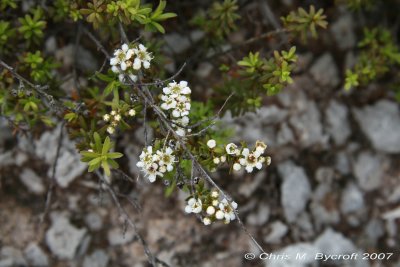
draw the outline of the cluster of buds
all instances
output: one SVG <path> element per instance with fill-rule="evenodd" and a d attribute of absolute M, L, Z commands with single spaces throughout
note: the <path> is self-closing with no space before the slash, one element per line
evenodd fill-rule
<path fill-rule="evenodd" d="M 255 168 L 259 170 L 262 168 L 263 164 L 270 165 L 272 159 L 268 156 L 262 156 L 265 152 L 267 146 L 264 142 L 260 141 L 256 141 L 255 147 L 251 150 L 247 148 L 239 148 L 236 144 L 232 143 L 227 144 L 223 149 L 217 149 L 217 145 L 215 140 L 211 139 L 207 143 L 213 157 L 213 162 L 216 166 L 225 162 L 227 162 L 231 165 L 233 170 L 240 171 L 243 166 L 248 173 L 252 173 Z"/>
<path fill-rule="evenodd" d="M 120 112 L 116 110 L 112 110 L 109 114 L 105 114 L 103 115 L 103 119 L 107 124 L 108 122 L 107 131 L 109 134 L 113 134 L 114 133 L 116 128 L 119 124 L 122 119 L 122 116 Z M 136 115 L 136 111 L 132 108 L 127 111 L 126 115 L 132 117 Z"/>
<path fill-rule="evenodd" d="M 168 84 L 168 86 L 163 88 L 163 93 L 161 97 L 162 102 L 161 107 L 163 110 L 167 110 L 171 112 L 173 125 L 175 129 L 177 134 L 181 136 L 185 136 L 186 132 L 185 126 L 189 125 L 189 114 L 191 106 L 191 98 L 190 100 L 191 89 L 188 87 L 188 83 L 185 81 L 181 81 L 177 84 L 175 81 Z"/>
<path fill-rule="evenodd" d="M 164 173 L 171 172 L 174 168 L 175 161 L 175 157 L 173 154 L 173 149 L 170 147 L 168 147 L 158 150 L 153 154 L 153 146 L 149 146 L 144 149 L 139 157 L 140 161 L 135 165 L 138 167 L 144 172 L 145 176 L 151 183 L 155 182 L 157 176 L 163 177 Z"/>
<path fill-rule="evenodd" d="M 205 225 L 209 225 L 215 221 L 222 221 L 227 224 L 236 219 L 235 211 L 238 207 L 237 203 L 233 201 L 229 203 L 229 201 L 225 198 L 220 199 L 220 193 L 216 190 L 212 190 L 209 195 L 203 197 L 203 199 L 191 197 L 193 198 L 188 199 L 187 204 L 185 208 L 185 213 L 194 213 L 202 215 L 202 221 Z"/>
<path fill-rule="evenodd" d="M 151 53 L 147 51 L 147 49 L 144 45 L 140 44 L 136 44 L 134 47 L 130 48 L 127 44 L 123 44 L 120 49 L 115 50 L 113 55 L 115 56 L 110 59 L 111 70 L 115 73 L 119 73 L 119 80 L 123 83 L 127 75 L 133 82 L 137 81 L 138 77 L 137 75 L 139 70 L 143 67 L 145 69 L 150 68 L 150 63 L 152 59 Z"/>

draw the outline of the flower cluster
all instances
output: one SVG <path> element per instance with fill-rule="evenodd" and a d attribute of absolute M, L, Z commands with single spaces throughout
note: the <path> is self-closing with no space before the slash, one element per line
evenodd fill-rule
<path fill-rule="evenodd" d="M 162 102 L 161 107 L 163 110 L 168 110 L 171 112 L 173 124 L 175 128 L 178 135 L 183 136 L 186 134 L 185 128 L 182 128 L 189 124 L 189 117 L 188 117 L 191 106 L 191 100 L 190 98 L 191 90 L 188 86 L 188 83 L 185 81 L 181 81 L 177 84 L 175 81 L 168 84 L 168 86 L 163 88 L 163 93 L 161 97 Z"/>
<path fill-rule="evenodd" d="M 119 79 L 122 83 L 125 79 L 127 74 L 132 81 L 137 81 L 138 78 L 137 73 L 141 68 L 147 69 L 150 67 L 150 63 L 152 59 L 151 53 L 147 51 L 147 48 L 141 44 L 135 45 L 135 47 L 131 48 L 126 44 L 123 44 L 120 49 L 116 49 L 113 55 L 115 56 L 110 59 L 110 63 L 112 71 L 119 74 Z"/>
<path fill-rule="evenodd" d="M 213 163 L 216 165 L 221 164 L 227 161 L 227 162 L 231 164 L 233 170 L 239 171 L 243 166 L 248 173 L 252 173 L 255 168 L 259 170 L 261 169 L 264 162 L 267 166 L 271 164 L 271 159 L 269 156 L 265 157 L 261 155 L 263 155 L 267 147 L 265 143 L 261 141 L 257 141 L 253 150 L 246 148 L 239 148 L 236 144 L 232 143 L 227 144 L 222 150 L 223 152 L 218 153 L 217 145 L 215 140 L 211 139 L 207 143 L 213 157 Z"/>
<path fill-rule="evenodd" d="M 103 116 L 103 120 L 108 123 L 107 130 L 107 131 L 109 134 L 113 134 L 114 133 L 116 128 L 120 122 L 122 118 L 121 114 L 120 112 L 116 110 L 112 110 L 109 114 L 104 114 Z M 136 115 L 136 111 L 133 109 L 129 109 L 126 115 L 132 117 Z"/>
<path fill-rule="evenodd" d="M 174 167 L 172 166 L 176 163 L 174 154 L 173 156 L 173 151 L 171 147 L 167 147 L 163 149 L 158 150 L 153 154 L 153 146 L 149 146 L 143 150 L 140 156 L 140 161 L 135 165 L 140 168 L 141 168 L 145 175 L 151 183 L 155 182 L 157 176 L 163 177 L 164 173 L 172 171 Z"/>
<path fill-rule="evenodd" d="M 223 220 L 224 223 L 227 224 L 236 219 L 235 211 L 238 206 L 236 202 L 232 201 L 231 203 L 225 198 L 220 199 L 220 195 L 217 190 L 213 190 L 209 195 L 205 196 L 203 201 L 199 198 L 195 198 L 193 197 L 189 199 L 185 208 L 185 213 L 194 213 L 202 215 L 202 222 L 206 225 L 210 225 L 213 221 Z"/>

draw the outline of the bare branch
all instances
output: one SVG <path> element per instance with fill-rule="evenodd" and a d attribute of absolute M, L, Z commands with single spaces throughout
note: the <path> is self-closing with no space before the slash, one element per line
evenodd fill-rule
<path fill-rule="evenodd" d="M 110 59 L 110 55 L 101 43 L 86 27 L 82 27 L 83 30 L 88 37 L 96 44 L 98 49 L 105 55 L 107 59 Z"/>
<path fill-rule="evenodd" d="M 49 211 L 55 184 L 55 178 L 58 161 L 60 154 L 62 144 L 65 121 L 61 124 L 56 151 L 56 154 L 52 168 L 52 174 L 50 178 L 50 182 L 46 197 L 44 212 L 40 219 L 39 226 L 40 228 L 43 223 L 45 218 L 46 218 Z"/>
<path fill-rule="evenodd" d="M 137 238 L 141 244 L 148 259 L 149 264 L 154 267 L 157 267 L 157 263 L 159 263 L 163 265 L 164 266 L 168 267 L 170 266 L 153 255 L 149 248 L 147 243 L 141 235 L 138 230 L 137 226 L 129 216 L 127 212 L 123 207 L 119 201 L 117 195 L 117 194 L 111 186 L 99 171 L 95 171 L 96 174 L 111 196 L 114 202 L 118 209 L 119 213 L 123 220 L 127 222 L 129 226 L 133 229 Z"/>

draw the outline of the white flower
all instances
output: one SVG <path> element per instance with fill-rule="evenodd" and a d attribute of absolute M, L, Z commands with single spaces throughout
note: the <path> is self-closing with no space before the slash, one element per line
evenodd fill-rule
<path fill-rule="evenodd" d="M 225 220 L 229 222 L 230 221 L 234 220 L 236 218 L 234 210 L 236 210 L 238 206 L 236 202 L 232 201 L 230 206 L 229 203 L 225 198 L 220 202 L 219 207 L 219 208 L 222 212 L 223 210 Z"/>
<path fill-rule="evenodd" d="M 122 48 L 122 51 L 126 53 L 128 51 L 129 47 L 126 43 L 124 43 L 121 48 Z"/>
<path fill-rule="evenodd" d="M 173 150 L 169 147 L 168 147 L 163 151 L 158 150 L 156 153 L 157 154 L 159 158 L 159 162 L 160 166 L 166 166 L 166 168 L 169 172 L 173 170 L 173 165 L 175 162 L 175 156 L 171 153 L 173 153 Z"/>
<path fill-rule="evenodd" d="M 207 214 L 209 215 L 213 215 L 215 212 L 215 208 L 213 206 L 209 206 L 206 211 Z"/>
<path fill-rule="evenodd" d="M 156 179 L 157 176 L 161 176 L 162 178 L 163 174 L 158 170 L 158 165 L 156 163 L 152 163 L 147 166 L 146 167 L 145 171 L 145 175 L 152 184 Z"/>
<path fill-rule="evenodd" d="M 250 149 L 244 148 L 242 152 L 242 154 L 244 157 L 239 159 L 240 164 L 243 166 L 245 166 L 246 171 L 249 173 L 253 171 L 254 167 L 258 168 L 256 169 L 261 169 L 262 167 L 262 162 L 259 161 L 259 153 L 255 152 L 251 152 L 251 154 L 249 150 Z"/>
<path fill-rule="evenodd" d="M 134 82 L 135 82 L 139 79 L 138 78 L 137 76 L 133 74 L 130 74 L 128 75 L 130 79 Z"/>
<path fill-rule="evenodd" d="M 163 88 L 163 90 L 164 94 L 169 95 L 173 95 L 171 96 L 176 97 L 180 95 L 186 95 L 191 93 L 191 89 L 187 86 L 189 84 L 185 81 L 180 81 L 179 84 L 174 81 L 174 82 L 169 83 L 168 86 Z"/>
<path fill-rule="evenodd" d="M 219 205 L 219 201 L 216 199 L 212 201 L 212 205 L 216 207 Z"/>
<path fill-rule="evenodd" d="M 219 164 L 220 163 L 220 159 L 218 158 L 214 158 L 213 160 L 214 164 Z"/>
<path fill-rule="evenodd" d="M 212 139 L 211 139 L 207 142 L 207 146 L 211 149 L 215 148 L 216 146 L 216 141 Z"/>
<path fill-rule="evenodd" d="M 152 60 L 151 53 L 147 52 L 147 48 L 144 45 L 140 44 L 139 43 L 138 47 L 133 49 L 133 51 L 136 57 L 133 63 L 133 68 L 137 70 L 139 70 L 141 67 L 142 64 L 144 68 L 147 69 L 150 67 L 150 61 Z"/>
<path fill-rule="evenodd" d="M 190 198 L 186 207 L 185 208 L 185 212 L 190 213 L 200 213 L 202 209 L 202 203 L 201 199 Z"/>
<path fill-rule="evenodd" d="M 119 73 L 119 70 L 117 66 L 112 66 L 111 69 L 114 73 Z"/>
<path fill-rule="evenodd" d="M 152 162 L 153 164 L 153 159 L 152 148 L 153 147 L 149 146 L 143 150 L 139 157 L 141 161 L 137 162 L 136 166 L 142 168 L 146 168 L 146 166 L 151 164 Z"/>
<path fill-rule="evenodd" d="M 207 217 L 203 218 L 203 221 L 204 225 L 210 225 L 211 223 L 211 219 Z"/>
<path fill-rule="evenodd" d="M 263 154 L 265 151 L 267 147 L 267 146 L 264 142 L 257 140 L 256 143 L 255 148 L 256 146 L 256 151 L 257 151 L 261 154 Z"/>
<path fill-rule="evenodd" d="M 241 169 L 241 165 L 238 163 L 234 163 L 233 166 L 233 168 L 235 171 L 239 171 Z"/>
<path fill-rule="evenodd" d="M 223 211 L 219 210 L 215 213 L 215 215 L 216 219 L 220 220 L 224 218 L 225 215 Z"/>
<path fill-rule="evenodd" d="M 211 193 L 211 197 L 214 198 L 218 198 L 219 196 L 219 192 L 217 190 L 213 190 Z"/>
<path fill-rule="evenodd" d="M 237 152 L 237 145 L 234 144 L 234 143 L 230 143 L 226 145 L 226 150 L 227 154 L 231 155 L 235 155 Z"/>
<path fill-rule="evenodd" d="M 110 115 L 109 114 L 105 114 L 103 117 L 103 120 L 107 122 L 110 120 Z"/>
<path fill-rule="evenodd" d="M 117 115 L 114 116 L 114 120 L 116 121 L 120 121 L 121 117 L 118 113 Z"/>
<path fill-rule="evenodd" d="M 134 109 L 130 109 L 128 112 L 128 115 L 131 116 L 135 116 L 136 115 L 136 111 Z"/>
<path fill-rule="evenodd" d="M 177 134 L 178 135 L 182 137 L 183 137 L 187 134 L 186 133 L 185 129 L 181 128 L 178 128 L 175 130 Z"/>
<path fill-rule="evenodd" d="M 162 94 L 161 99 L 164 102 L 161 104 L 161 108 L 165 110 L 168 110 L 176 107 L 177 106 L 177 102 L 175 98 L 169 96 L 163 95 Z"/>
<path fill-rule="evenodd" d="M 113 134 L 115 131 L 115 129 L 113 127 L 109 126 L 108 128 L 107 126 L 107 131 L 109 134 Z"/>
<path fill-rule="evenodd" d="M 220 157 L 220 161 L 223 163 L 226 162 L 226 155 L 225 157 L 224 155 Z"/>
<path fill-rule="evenodd" d="M 110 113 L 110 115 L 115 116 L 117 114 L 115 110 L 112 110 Z"/>

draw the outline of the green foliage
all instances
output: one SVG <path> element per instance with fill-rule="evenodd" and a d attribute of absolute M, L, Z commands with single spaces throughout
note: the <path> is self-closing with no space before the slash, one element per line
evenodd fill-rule
<path fill-rule="evenodd" d="M 107 176 L 111 176 L 111 168 L 118 168 L 119 166 L 115 159 L 120 158 L 124 155 L 118 152 L 110 152 L 110 151 L 114 145 L 110 140 L 108 136 L 105 138 L 104 142 L 100 141 L 102 140 L 99 134 L 96 131 L 93 136 L 93 142 L 92 149 L 87 151 L 81 151 L 82 159 L 83 162 L 87 162 L 89 167 L 87 171 L 92 172 L 100 168 L 102 168 Z"/>
<path fill-rule="evenodd" d="M 237 12 L 238 9 L 237 0 L 225 0 L 222 2 L 215 2 L 209 10 L 205 13 L 199 14 L 192 20 L 192 24 L 196 25 L 202 29 L 210 35 L 217 40 L 221 40 L 227 36 L 228 34 L 237 29 L 236 21 L 240 19 L 240 16 Z"/>
<path fill-rule="evenodd" d="M 41 40 L 44 34 L 43 30 L 45 29 L 46 25 L 46 21 L 43 20 L 43 10 L 38 8 L 33 11 L 33 15 L 32 16 L 28 14 L 23 17 L 24 18 L 19 18 L 19 21 L 21 25 L 18 29 L 18 30 L 28 42 L 29 45 L 32 41 L 38 44 Z"/>
<path fill-rule="evenodd" d="M 293 47 L 287 52 L 283 50 L 280 54 L 278 51 L 274 51 L 274 57 L 267 59 L 260 59 L 258 52 L 254 54 L 250 52 L 249 56 L 238 62 L 238 65 L 246 69 L 243 74 L 247 78 L 258 81 L 257 83 L 261 84 L 263 88 L 267 90 L 267 95 L 273 95 L 279 93 L 284 86 L 293 82 L 290 76 L 297 58 L 295 52 L 297 48 Z"/>
<path fill-rule="evenodd" d="M 55 67 L 59 66 L 50 59 L 44 59 L 40 51 L 36 51 L 35 53 L 28 52 L 22 59 L 22 62 L 24 67 L 29 70 L 30 75 L 34 82 L 43 83 L 41 84 L 48 82 L 52 77 L 52 71 Z"/>
<path fill-rule="evenodd" d="M 160 0 L 159 4 L 153 12 L 152 8 L 148 5 L 141 5 L 140 0 L 123 0 L 115 1 L 93 0 L 87 4 L 87 8 L 83 8 L 80 10 L 81 14 L 85 15 L 87 21 L 93 24 L 94 28 L 98 28 L 102 25 L 107 24 L 114 24 L 119 21 L 126 25 L 129 25 L 133 23 L 138 23 L 145 26 L 145 29 L 149 31 L 158 31 L 165 34 L 165 28 L 159 23 L 170 18 L 176 17 L 176 13 L 164 13 L 166 2 L 165 0 Z"/>
<path fill-rule="evenodd" d="M 369 10 L 370 9 L 376 4 L 377 0 L 339 0 L 336 2 L 346 4 L 347 7 L 352 10 L 358 10 L 365 9 Z"/>
<path fill-rule="evenodd" d="M 0 54 L 7 48 L 10 40 L 15 34 L 15 29 L 11 28 L 11 26 L 9 22 L 0 20 Z"/>
<path fill-rule="evenodd" d="M 9 7 L 10 8 L 14 9 L 17 8 L 17 4 L 15 0 L 1 0 L 0 3 L 0 11 L 2 11 Z"/>
<path fill-rule="evenodd" d="M 55 0 L 53 9 L 54 15 L 54 20 L 56 21 L 60 21 L 64 19 L 69 18 L 73 20 L 73 21 L 77 21 L 83 18 L 83 17 L 78 8 L 78 3 L 74 0 Z"/>
<path fill-rule="evenodd" d="M 345 89 L 349 90 L 354 87 L 363 86 L 381 77 L 390 71 L 391 67 L 400 65 L 400 53 L 399 48 L 396 44 L 391 34 L 388 30 L 380 28 L 366 29 L 364 31 L 364 37 L 357 45 L 362 49 L 357 62 L 352 70 L 346 70 Z"/>
<path fill-rule="evenodd" d="M 320 28 L 326 29 L 328 22 L 326 21 L 326 17 L 323 13 L 323 9 L 315 10 L 314 6 L 311 5 L 308 12 L 300 7 L 297 11 L 293 11 L 285 17 L 281 18 L 283 22 L 286 29 L 296 34 L 300 34 L 303 41 L 306 41 L 307 36 L 309 32 L 313 38 L 317 38 L 317 27 L 322 27 Z"/>

